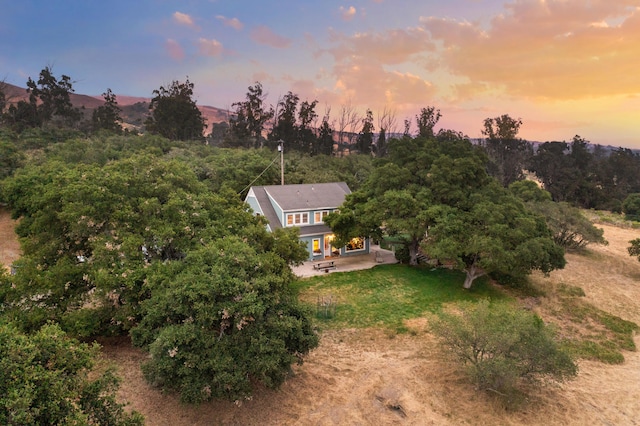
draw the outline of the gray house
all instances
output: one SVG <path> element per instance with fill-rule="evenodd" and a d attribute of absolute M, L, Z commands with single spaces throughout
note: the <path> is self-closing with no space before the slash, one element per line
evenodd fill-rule
<path fill-rule="evenodd" d="M 278 228 L 289 227 L 299 227 L 301 241 L 306 242 L 309 253 L 309 260 L 320 260 L 333 256 L 345 256 L 369 253 L 370 245 L 368 238 L 354 238 L 346 247 L 332 247 L 333 234 L 330 228 L 324 224 L 323 219 L 326 215 L 335 210 L 344 202 L 346 195 L 352 193 L 345 182 L 334 182 L 331 183 L 255 186 L 251 187 L 245 199 L 256 214 L 264 216 L 269 221 L 268 230 L 272 231 Z"/>

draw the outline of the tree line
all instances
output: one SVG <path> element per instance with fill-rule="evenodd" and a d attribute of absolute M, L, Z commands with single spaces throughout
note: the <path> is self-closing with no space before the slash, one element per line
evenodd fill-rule
<path fill-rule="evenodd" d="M 145 131 L 172 140 L 192 140 L 230 148 L 276 148 L 281 143 L 286 150 L 311 155 L 342 155 L 346 153 L 359 153 L 379 158 L 387 156 L 389 141 L 409 136 L 450 138 L 467 137 L 452 130 L 434 130 L 442 114 L 433 106 L 423 107 L 413 120 L 405 118 L 403 132 L 399 133 L 395 114 L 389 110 L 378 113 L 377 121 L 369 108 L 362 116 L 350 105 L 343 105 L 333 119 L 330 108 L 319 114 L 317 100 L 301 100 L 297 94 L 289 92 L 278 100 L 275 106 L 267 105 L 265 91 L 260 81 L 248 87 L 245 99 L 232 104 L 227 122 L 213 123 L 210 132 L 205 139 L 206 123 L 193 98 L 194 84 L 187 78 L 185 82 L 175 81 L 154 91 L 145 125 Z M 627 148 L 608 148 L 591 144 L 581 136 L 574 136 L 571 142 L 550 141 L 535 145 L 517 136 L 523 121 L 505 115 L 485 119 L 482 128 L 483 139 L 479 141 L 488 156 L 487 171 L 505 187 L 524 178 L 525 172 L 533 173 L 556 202 L 567 202 L 577 207 L 603 209 L 620 212 L 627 195 L 640 192 L 640 153 Z M 0 84 L 0 124 L 2 128 L 21 134 L 28 129 L 74 129 L 89 132 L 106 131 L 116 133 L 122 132 L 122 119 L 116 97 L 110 89 L 103 93 L 104 104 L 94 110 L 90 120 L 82 122 L 83 112 L 71 104 L 70 94 L 74 92 L 71 76 L 62 75 L 58 80 L 50 67 L 44 67 L 37 80 L 27 79 L 28 99 L 12 103 L 7 100 Z M 412 128 L 418 129 L 415 135 L 410 133 Z"/>

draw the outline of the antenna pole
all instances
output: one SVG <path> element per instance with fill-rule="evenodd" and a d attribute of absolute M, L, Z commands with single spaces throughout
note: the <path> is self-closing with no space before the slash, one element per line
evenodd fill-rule
<path fill-rule="evenodd" d="M 279 140 L 278 150 L 280 153 L 280 158 L 281 178 L 281 185 L 284 185 L 284 162 L 283 153 L 284 149 L 282 140 Z"/>

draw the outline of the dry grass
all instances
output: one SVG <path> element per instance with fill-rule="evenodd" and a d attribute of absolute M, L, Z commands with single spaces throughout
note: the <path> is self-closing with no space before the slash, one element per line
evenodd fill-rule
<path fill-rule="evenodd" d="M 166 395 L 144 383 L 139 367 L 146 355 L 122 339 L 104 342 L 104 361 L 115 364 L 123 380 L 119 394 L 120 398 L 145 415 L 149 425 L 340 425 L 344 424 L 459 425 L 640 425 L 640 352 L 624 352 L 625 363 L 613 366 L 589 361 L 580 362 L 580 372 L 577 380 L 538 392 L 521 409 L 509 412 L 492 397 L 475 391 L 457 369 L 443 359 L 432 336 L 427 332 L 428 319 L 416 318 L 405 323 L 412 333 L 397 335 L 374 329 L 361 330 L 349 329 L 324 331 L 319 347 L 308 356 L 304 365 L 294 367 L 295 375 L 277 391 L 258 389 L 253 399 L 238 405 L 228 402 L 215 402 L 197 406 L 182 406 L 175 395 Z M 533 278 L 535 285 L 546 289 L 547 296 L 538 297 L 532 307 L 544 315 L 553 310 L 555 289 L 563 285 L 583 288 L 585 300 L 603 310 L 640 324 L 640 262 L 626 254 L 627 241 L 640 237 L 640 230 L 603 225 L 610 246 L 593 247 L 587 255 L 569 255 L 567 268 L 545 277 L 536 274 Z M 6 237 L 0 243 L 6 245 Z"/>

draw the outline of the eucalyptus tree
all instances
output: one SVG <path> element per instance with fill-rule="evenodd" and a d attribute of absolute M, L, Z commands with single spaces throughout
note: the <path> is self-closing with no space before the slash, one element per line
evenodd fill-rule
<path fill-rule="evenodd" d="M 522 119 L 515 119 L 506 114 L 498 117 L 485 119 L 482 134 L 486 136 L 483 145 L 489 158 L 489 174 L 495 177 L 504 187 L 508 187 L 512 183 L 523 178 L 523 173 L 527 163 L 533 152 L 532 147 L 530 143 L 518 137 L 518 133 L 522 123 Z"/>
<path fill-rule="evenodd" d="M 54 76 L 51 68 L 47 66 L 40 72 L 38 80 L 34 81 L 29 77 L 27 83 L 27 91 L 29 95 L 29 104 L 32 109 L 36 111 L 37 121 L 39 125 L 51 123 L 62 126 L 71 127 L 79 123 L 82 118 L 82 112 L 72 104 L 70 96 L 74 91 L 71 77 L 63 74 L 59 80 Z"/>
<path fill-rule="evenodd" d="M 310 102 L 305 100 L 300 103 L 298 114 L 297 137 L 300 150 L 306 153 L 312 153 L 318 137 L 316 135 L 316 130 L 318 115 L 315 109 L 317 105 L 318 101 L 316 100 Z"/>
<path fill-rule="evenodd" d="M 314 155 L 321 154 L 331 156 L 334 152 L 334 131 L 329 121 L 329 114 L 326 114 L 323 118 L 320 127 L 318 131 L 318 136 L 315 140 L 315 142 L 311 149 L 311 154 Z"/>
<path fill-rule="evenodd" d="M 245 101 L 233 103 L 234 112 L 229 121 L 229 136 L 224 144 L 227 146 L 256 147 L 261 147 L 264 142 L 264 137 L 263 133 L 266 125 L 274 116 L 273 108 L 265 106 L 266 95 L 260 82 L 256 82 L 253 86 L 248 87 Z"/>
<path fill-rule="evenodd" d="M 371 110 L 367 110 L 365 116 L 362 120 L 362 127 L 358 136 L 356 140 L 356 147 L 359 153 L 364 154 L 371 154 L 374 147 L 374 137 L 373 133 L 375 130 L 373 119 L 373 114 Z"/>
<path fill-rule="evenodd" d="M 121 110 L 118 105 L 116 96 L 109 87 L 106 92 L 102 94 L 105 101 L 105 103 L 94 110 L 92 114 L 92 126 L 94 131 L 101 130 L 106 130 L 118 134 L 122 132 L 122 117 L 120 116 Z"/>
<path fill-rule="evenodd" d="M 299 143 L 297 123 L 297 115 L 298 105 L 300 100 L 298 95 L 290 91 L 285 95 L 279 99 L 275 113 L 274 125 L 269 135 L 270 144 L 277 145 L 281 140 L 287 149 L 292 150 L 303 151 Z"/>
<path fill-rule="evenodd" d="M 430 138 L 434 136 L 435 134 L 434 130 L 435 126 L 441 117 L 442 116 L 440 110 L 432 106 L 427 107 L 423 107 L 418 115 L 415 116 L 418 129 L 418 137 Z M 407 130 L 408 130 L 407 124 L 405 121 L 405 133 L 408 134 Z"/>

